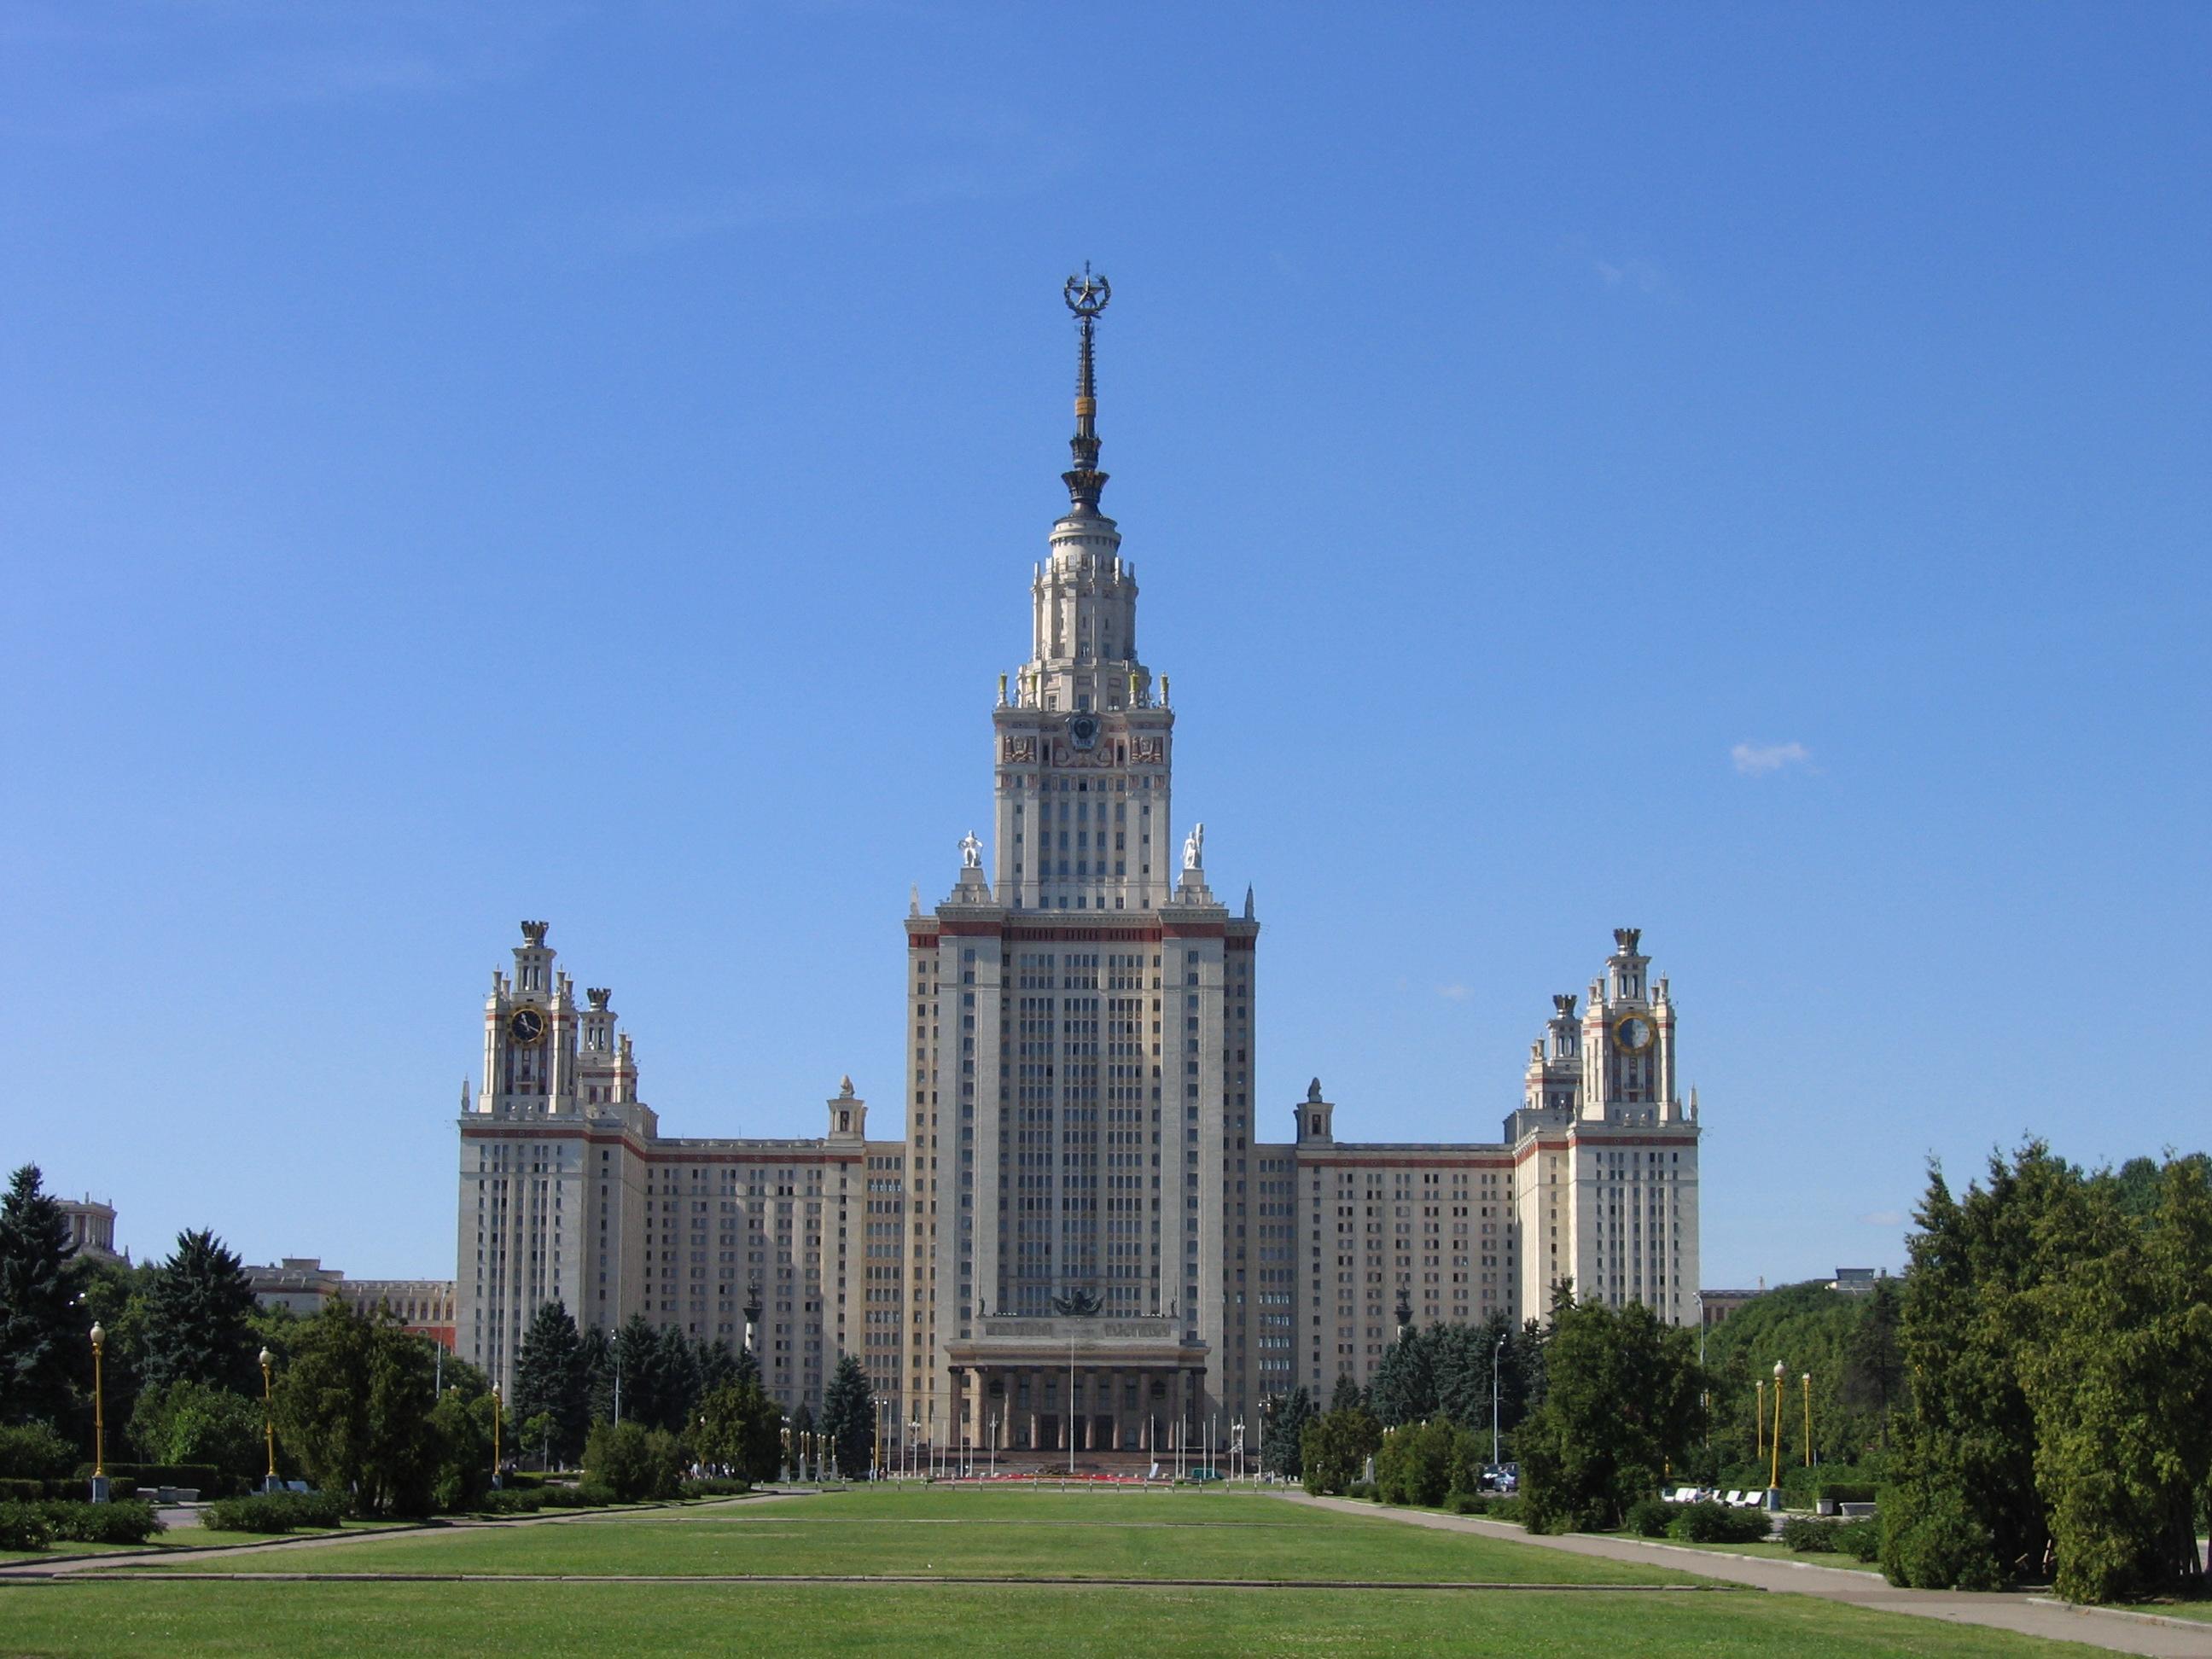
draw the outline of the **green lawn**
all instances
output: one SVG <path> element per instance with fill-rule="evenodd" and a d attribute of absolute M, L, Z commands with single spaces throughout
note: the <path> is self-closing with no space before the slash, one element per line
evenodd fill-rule
<path fill-rule="evenodd" d="M 215 1571 L 489 1574 L 463 1582 L 262 1581 L 192 1577 L 190 1565 L 138 1563 L 50 1582 L 0 1581 L 0 1651 L 11 1655 L 428 1655 L 472 1650 L 642 1655 L 770 1650 L 781 1659 L 819 1654 L 1109 1655 L 1117 1659 L 1226 1654 L 1570 1656 L 1599 1652 L 1699 1659 L 2037 1655 L 2085 1652 L 1988 1631 L 1743 1589 L 1667 1588 L 1697 1582 L 1681 1574 L 1241 1494 L 951 1492 L 945 1490 L 849 1493 L 406 1535 L 218 1559 Z M 1133 1578 L 1132 1583 L 700 1583 L 698 1575 L 787 1572 L 966 1574 Z M 1435 1590 L 1164 1585 L 1164 1577 L 1592 1583 L 1587 1589 Z M 647 1583 L 500 1583 L 499 1573 L 647 1574 Z"/>
<path fill-rule="evenodd" d="M 1260 1497 L 1194 1492 L 1069 1494 L 911 1490 L 848 1492 L 637 1516 L 583 1518 L 554 1524 L 414 1534 L 299 1553 L 171 1564 L 173 1571 L 636 1574 L 673 1577 L 738 1574 L 1009 1576 L 1134 1579 L 1246 1578 L 1641 1584 L 1681 1580 L 1663 1567 L 1627 1566 L 1530 1549 L 1509 1541 L 1413 1528 L 1381 1517 L 1343 1516 Z"/>

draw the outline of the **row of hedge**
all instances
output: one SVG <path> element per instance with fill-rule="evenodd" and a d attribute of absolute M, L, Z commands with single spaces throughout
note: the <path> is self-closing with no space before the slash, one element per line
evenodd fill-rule
<path fill-rule="evenodd" d="M 206 1529 L 265 1534 L 287 1533 L 304 1528 L 320 1528 L 338 1527 L 350 1506 L 345 1494 L 331 1492 L 299 1493 L 285 1492 L 221 1499 L 205 1504 L 201 1512 L 201 1523 Z"/>
<path fill-rule="evenodd" d="M 51 1499 L 33 1502 L 19 1500 L 0 1501 L 0 1550 L 40 1551 L 57 1540 L 111 1545 L 140 1545 L 166 1528 L 150 1504 L 127 1499 L 97 1504 L 82 1500 Z"/>

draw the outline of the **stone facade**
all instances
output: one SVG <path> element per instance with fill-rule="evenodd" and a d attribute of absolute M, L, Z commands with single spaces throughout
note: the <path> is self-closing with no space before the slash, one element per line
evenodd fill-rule
<path fill-rule="evenodd" d="M 1423 1146 L 1341 1142 L 1318 1080 L 1296 1106 L 1291 1138 L 1266 1140 L 1255 1097 L 1259 921 L 1250 890 L 1233 912 L 1209 886 L 1202 824 L 1179 834 L 1170 809 L 1175 720 L 1167 680 L 1139 659 L 1136 574 L 1100 499 L 1091 331 L 1104 290 L 1070 288 L 1083 332 L 1069 502 L 1031 576 L 1031 653 L 1002 680 L 992 716 L 993 845 L 963 839 L 956 879 L 941 903 L 912 902 L 904 923 L 906 1054 L 896 1139 L 868 1140 L 865 1105 L 845 1082 L 819 1139 L 723 1140 L 663 1138 L 604 989 L 577 994 L 534 921 L 484 1001 L 482 1081 L 461 1115 L 458 1351 L 506 1382 L 531 1312 L 550 1298 L 610 1328 L 634 1314 L 738 1345 L 752 1286 L 764 1308 L 757 1343 L 769 1388 L 789 1406 L 816 1401 L 841 1351 L 862 1355 L 896 1443 L 915 1425 L 929 1445 L 1142 1452 L 1209 1442 L 1268 1395 L 1367 1375 L 1396 1331 L 1400 1298 L 1419 1322 L 1541 1315 L 1559 1279 L 1613 1304 L 1640 1299 L 1677 1323 L 1696 1316 L 1698 1125 L 1676 1090 L 1675 1005 L 1626 928 L 1584 998 L 1557 995 L 1498 1140 Z"/>

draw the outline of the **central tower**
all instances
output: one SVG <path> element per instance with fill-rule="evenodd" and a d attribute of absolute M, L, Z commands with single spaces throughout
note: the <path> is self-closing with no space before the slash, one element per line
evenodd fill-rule
<path fill-rule="evenodd" d="M 994 846 L 967 838 L 954 890 L 931 914 L 915 903 L 906 923 L 913 1026 L 909 1190 L 915 1194 L 909 1393 L 945 1440 L 1037 1451 L 1162 1449 L 1218 1405 L 1242 1401 L 1245 1289 L 1240 1212 L 1249 1135 L 1256 920 L 1231 917 L 1206 884 L 1202 826 L 1178 836 L 1171 818 L 1172 710 L 1138 652 L 1136 580 L 1115 523 L 1101 513 L 1096 333 L 1111 289 L 1087 269 L 1063 289 L 1077 325 L 1078 363 L 1066 511 L 1051 526 L 1046 558 L 1032 568 L 1030 659 L 1000 680 L 993 719 Z"/>

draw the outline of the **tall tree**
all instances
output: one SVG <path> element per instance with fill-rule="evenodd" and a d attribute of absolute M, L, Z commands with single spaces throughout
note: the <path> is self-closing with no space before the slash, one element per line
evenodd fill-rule
<path fill-rule="evenodd" d="M 756 1381 L 734 1379 L 723 1382 L 703 1396 L 699 1406 L 700 1425 L 696 1435 L 697 1454 L 703 1463 L 728 1469 L 732 1474 L 757 1483 L 775 1479 L 781 1461 L 781 1421 L 780 1411 Z"/>
<path fill-rule="evenodd" d="M 1547 1349 L 1547 1391 L 1543 1401 L 1521 1425 L 1516 1438 L 1528 1525 L 1534 1529 L 1556 1531 L 1584 1525 L 1619 1526 L 1629 1504 L 1656 1492 L 1668 1462 L 1683 1462 L 1703 1432 L 1702 1377 L 1692 1332 L 1662 1322 L 1654 1311 L 1638 1303 L 1614 1309 L 1565 1300 L 1557 1307 Z"/>
<path fill-rule="evenodd" d="M 562 1303 L 554 1300 L 540 1306 L 526 1329 L 518 1354 L 513 1395 L 507 1407 L 519 1421 L 541 1414 L 548 1419 L 552 1452 L 565 1458 L 580 1452 L 587 1421 L 587 1381 L 581 1361 L 580 1340 L 574 1323 Z"/>
<path fill-rule="evenodd" d="M 147 1286 L 140 1367 L 143 1387 L 158 1390 L 179 1381 L 252 1395 L 261 1389 L 252 1319 L 257 1303 L 240 1259 L 209 1231 L 180 1232 L 173 1255 L 150 1274 Z"/>
<path fill-rule="evenodd" d="M 583 1330 L 579 1338 L 577 1361 L 580 1373 L 585 1379 L 587 1417 L 591 1423 L 611 1421 L 614 1363 L 612 1343 L 605 1329 L 595 1324 Z"/>
<path fill-rule="evenodd" d="M 1267 1472 L 1289 1479 L 1299 1478 L 1303 1468 L 1301 1439 L 1306 1426 L 1316 1415 L 1311 1395 L 1303 1384 L 1286 1394 L 1273 1397 L 1271 1410 L 1266 1415 L 1265 1441 L 1261 1449 L 1261 1465 Z"/>
<path fill-rule="evenodd" d="M 71 1304 L 75 1294 L 68 1224 L 58 1202 L 44 1191 L 38 1166 L 27 1164 L 15 1170 L 7 1195 L 0 1200 L 0 1421 L 14 1423 L 38 1419 L 58 1425 L 72 1419 L 72 1382 L 89 1368 L 88 1321 L 81 1323 Z"/>
<path fill-rule="evenodd" d="M 342 1302 L 333 1301 L 301 1326 L 293 1358 L 276 1383 L 276 1405 L 279 1440 L 319 1489 L 351 1492 L 361 1514 L 417 1516 L 430 1512 L 439 1479 L 444 1438 L 436 1422 L 432 1345 L 401 1332 L 387 1315 L 358 1315 Z"/>
<path fill-rule="evenodd" d="M 659 1351 L 657 1332 L 641 1313 L 633 1313 L 617 1330 L 611 1343 L 613 1376 L 610 1387 L 610 1418 L 614 1420 L 641 1422 L 650 1426 L 659 1424 L 661 1407 Z"/>
<path fill-rule="evenodd" d="M 1364 1407 L 1366 1398 L 1364 1392 L 1347 1369 L 1340 1372 L 1334 1386 L 1329 1406 L 1330 1413 Z"/>
<path fill-rule="evenodd" d="M 847 1479 L 863 1479 L 871 1467 L 874 1437 L 873 1409 L 871 1382 L 859 1358 L 850 1352 L 842 1355 L 824 1396 L 821 1428 L 830 1442 L 838 1472 Z"/>

